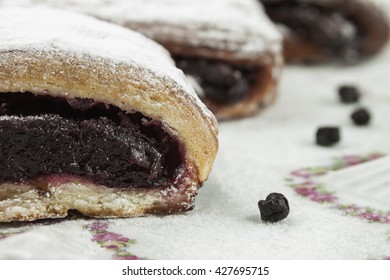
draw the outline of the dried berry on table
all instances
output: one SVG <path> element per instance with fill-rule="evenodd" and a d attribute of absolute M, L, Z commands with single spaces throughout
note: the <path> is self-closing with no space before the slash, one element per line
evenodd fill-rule
<path fill-rule="evenodd" d="M 319 127 L 316 133 L 316 143 L 321 146 L 331 146 L 339 142 L 340 140 L 340 130 L 338 127 L 334 127 L 329 126 L 329 127 Z"/>
<path fill-rule="evenodd" d="M 270 193 L 266 198 L 265 200 L 261 200 L 258 202 L 258 206 L 260 211 L 261 218 L 263 221 L 272 222 L 277 222 L 287 217 L 290 211 L 289 204 L 287 199 L 283 194 L 279 193 Z"/>
<path fill-rule="evenodd" d="M 368 125 L 370 121 L 371 117 L 371 116 L 368 110 L 364 108 L 359 108 L 352 113 L 351 118 L 353 121 L 355 125 L 360 126 Z"/>
<path fill-rule="evenodd" d="M 338 90 L 339 96 L 341 102 L 347 104 L 355 103 L 359 101 L 361 95 L 359 90 L 357 87 L 350 85 L 342 85 L 344 86 L 340 86 Z"/>

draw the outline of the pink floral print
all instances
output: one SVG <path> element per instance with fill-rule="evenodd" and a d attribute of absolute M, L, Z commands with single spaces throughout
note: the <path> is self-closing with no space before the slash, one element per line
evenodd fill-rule
<path fill-rule="evenodd" d="M 329 192 L 325 186 L 315 181 L 316 177 L 327 174 L 330 171 L 335 171 L 382 157 L 384 154 L 376 153 L 372 153 L 366 156 L 349 155 L 334 159 L 334 163 L 329 166 L 311 167 L 303 168 L 290 173 L 291 177 L 287 179 L 288 183 L 294 181 L 294 178 L 303 179 L 303 181 L 296 183 L 291 183 L 289 184 L 294 190 L 298 194 L 316 202 L 323 203 L 330 203 L 343 212 L 348 215 L 360 218 L 369 222 L 372 222 L 386 224 L 390 224 L 390 212 L 385 212 L 365 207 L 361 207 L 356 205 L 345 205 L 338 203 L 338 198 L 335 193 Z"/>
<path fill-rule="evenodd" d="M 142 259 L 137 256 L 131 253 L 127 250 L 131 245 L 136 243 L 136 241 L 128 238 L 120 234 L 108 231 L 109 223 L 105 221 L 98 220 L 89 225 L 85 226 L 85 229 L 89 230 L 93 235 L 91 239 L 102 247 L 113 252 L 113 259 L 120 260 L 137 260 Z"/>

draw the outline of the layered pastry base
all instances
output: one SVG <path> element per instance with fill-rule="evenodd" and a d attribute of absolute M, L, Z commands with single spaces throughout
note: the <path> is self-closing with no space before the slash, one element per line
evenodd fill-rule
<path fill-rule="evenodd" d="M 86 215 L 97 217 L 130 217 L 142 215 L 174 213 L 192 209 L 198 189 L 208 177 L 218 148 L 216 120 L 199 99 L 191 86 L 163 48 L 135 32 L 79 14 L 43 8 L 5 8 L 0 11 L 0 125 L 0 222 L 15 221 L 28 221 L 45 218 L 64 217 L 71 210 L 76 210 Z"/>
<path fill-rule="evenodd" d="M 179 68 L 192 80 L 200 97 L 220 120 L 244 117 L 255 114 L 268 105 L 274 100 L 283 62 L 281 52 L 282 38 L 279 32 L 266 16 L 258 0 L 199 0 L 195 1 L 181 0 L 95 0 L 87 1 L 55 0 L 18 0 L 14 1 L 2 0 L 1 5 L 50 6 L 80 12 L 136 30 L 142 33 L 165 46 L 170 52 Z"/>
<path fill-rule="evenodd" d="M 337 60 L 345 62 L 353 62 L 365 57 L 372 55 L 380 51 L 388 41 L 389 35 L 389 23 L 386 14 L 377 6 L 370 1 L 360 0 L 261 0 L 265 6 L 267 13 L 272 20 L 279 25 L 284 32 L 285 57 L 287 61 L 310 62 L 316 62 Z"/>

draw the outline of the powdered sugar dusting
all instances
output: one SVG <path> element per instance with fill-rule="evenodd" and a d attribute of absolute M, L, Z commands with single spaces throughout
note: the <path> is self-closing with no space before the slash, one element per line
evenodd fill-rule
<path fill-rule="evenodd" d="M 153 84 L 156 75 L 174 87 L 180 87 L 207 116 L 212 115 L 200 101 L 182 72 L 175 67 L 173 61 L 166 50 L 156 43 L 136 32 L 80 14 L 48 8 L 32 8 L 10 7 L 0 9 L 0 52 L 17 51 L 57 53 L 62 51 L 85 58 L 90 57 L 98 61 L 108 61 L 113 71 L 118 71 L 116 66 L 126 62 L 145 69 L 149 73 L 145 73 L 144 78 L 149 84 Z"/>
<path fill-rule="evenodd" d="M 109 21 L 133 28 L 158 41 L 164 41 L 167 37 L 175 43 L 182 43 L 194 47 L 202 46 L 218 50 L 228 50 L 236 53 L 240 58 L 257 57 L 266 51 L 275 53 L 280 52 L 281 35 L 265 14 L 259 2 L 255 0 L 199 0 L 195 1 L 181 0 L 92 0 L 85 1 L 66 0 L 7 0 L 0 1 L 1 5 L 39 5 L 57 7 L 84 13 Z"/>

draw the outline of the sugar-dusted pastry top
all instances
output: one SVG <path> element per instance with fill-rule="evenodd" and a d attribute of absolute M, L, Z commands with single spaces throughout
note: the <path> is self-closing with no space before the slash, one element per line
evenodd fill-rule
<path fill-rule="evenodd" d="M 50 94 L 55 96 L 77 98 L 89 98 L 104 103 L 114 105 L 127 112 L 139 111 L 146 116 L 163 122 L 185 145 L 187 158 L 198 169 L 201 182 L 206 179 L 211 168 L 217 148 L 217 127 L 215 118 L 199 99 L 181 71 L 176 68 L 167 51 L 157 44 L 140 34 L 116 25 L 108 23 L 83 15 L 71 12 L 45 8 L 14 8 L 0 8 L 0 92 L 30 92 L 38 94 Z M 196 139 L 193 135 L 199 135 L 200 139 Z"/>
<path fill-rule="evenodd" d="M 163 47 L 147 38 L 141 34 L 127 29 L 77 14 L 64 11 L 42 8 L 33 8 L 34 18 L 22 17 L 26 9 L 15 7 L 0 10 L 0 26 L 5 21 L 8 28 L 0 28 L 0 35 L 1 41 L 0 52 L 17 49 L 21 51 L 32 52 L 38 52 L 45 50 L 54 54 L 61 49 L 81 56 L 90 55 L 95 58 L 108 59 L 112 67 L 125 61 L 149 70 L 151 75 L 145 75 L 144 78 L 150 78 L 149 82 L 153 84 L 153 77 L 156 75 L 165 80 L 174 86 L 178 86 L 182 88 L 181 92 L 193 102 L 207 115 L 212 119 L 212 115 L 199 99 L 181 70 L 177 69 L 169 54 Z"/>
<path fill-rule="evenodd" d="M 172 79 L 174 83 L 182 87 L 186 93 L 192 94 L 196 98 L 194 92 L 182 73 L 174 65 L 168 53 L 164 48 L 140 34 L 129 30 L 74 13 L 64 11 L 41 8 L 28 8 L 33 10 L 34 18 L 24 17 L 25 9 L 11 7 L 0 11 L 0 25 L 4 27 L 0 29 L 0 36 L 1 40 L 0 51 L 3 52 L 16 49 L 29 52 L 37 52 L 43 50 L 54 53 L 58 50 L 63 50 L 79 55 L 89 55 L 109 60 L 114 64 L 126 61 L 136 64 L 149 70 L 159 76 Z"/>
<path fill-rule="evenodd" d="M 224 57 L 247 60 L 260 58 L 266 52 L 276 53 L 280 52 L 281 35 L 265 14 L 260 4 L 255 0 L 199 0 L 195 1 L 181 0 L 89 0 L 86 1 L 65 0 L 2 0 L 0 5 L 35 5 L 52 6 L 67 9 L 84 13 L 140 31 L 144 34 L 167 46 L 175 44 L 177 49 L 173 46 L 167 48 L 172 52 L 183 52 L 179 45 L 184 45 L 188 48 L 196 48 L 213 49 L 214 53 L 219 51 L 229 53 Z"/>

